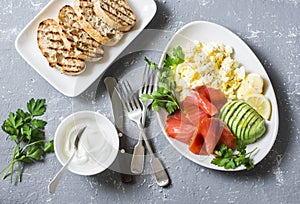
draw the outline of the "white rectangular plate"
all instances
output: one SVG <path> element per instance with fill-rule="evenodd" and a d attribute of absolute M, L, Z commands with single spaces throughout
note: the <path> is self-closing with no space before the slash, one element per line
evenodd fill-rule
<path fill-rule="evenodd" d="M 95 63 L 88 63 L 86 71 L 78 76 L 70 76 L 62 74 L 57 70 L 50 67 L 46 59 L 42 54 L 38 47 L 37 40 L 37 29 L 40 22 L 48 18 L 57 19 L 58 11 L 65 5 L 69 5 L 73 6 L 73 0 L 52 0 L 20 33 L 16 39 L 15 46 L 20 55 L 45 79 L 54 87 L 63 94 L 70 97 L 74 97 L 80 94 L 88 88 L 111 64 L 121 53 L 139 34 L 142 31 L 155 15 L 157 8 L 154 0 L 127 0 L 132 9 L 135 13 L 137 18 L 136 24 L 132 30 L 126 33 L 121 41 L 116 45 L 112 47 L 104 47 L 104 51 L 105 51 L 103 59 Z"/>

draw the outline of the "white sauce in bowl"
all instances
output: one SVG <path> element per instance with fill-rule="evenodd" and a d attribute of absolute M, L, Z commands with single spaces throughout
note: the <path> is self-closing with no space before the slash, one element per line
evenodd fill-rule
<path fill-rule="evenodd" d="M 69 126 L 71 127 L 66 129 L 65 134 L 64 148 L 63 148 L 65 156 L 69 158 L 72 154 L 74 150 L 74 141 L 79 129 L 86 125 L 86 128 L 81 137 L 78 148 L 77 152 L 72 162 L 74 165 L 78 165 L 82 166 L 89 167 L 97 166 L 103 164 L 112 152 L 113 150 L 113 146 L 111 143 L 111 139 L 109 139 L 105 133 L 104 127 L 101 127 L 100 123 L 93 119 L 83 119 L 77 121 Z"/>
<path fill-rule="evenodd" d="M 119 137 L 115 128 L 115 127 L 111 121 L 103 115 L 99 113 L 90 111 L 80 111 L 70 115 L 63 120 L 56 130 L 54 140 L 54 146 L 56 157 L 63 166 L 74 152 L 74 140 L 79 130 L 85 126 L 87 126 L 80 139 L 77 152 L 68 169 L 75 174 L 84 175 L 94 175 L 100 173 L 109 167 L 113 162 L 118 154 L 119 146 Z"/>

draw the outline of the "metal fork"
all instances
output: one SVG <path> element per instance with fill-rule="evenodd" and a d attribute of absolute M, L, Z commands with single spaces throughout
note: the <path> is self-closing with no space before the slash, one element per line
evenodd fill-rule
<path fill-rule="evenodd" d="M 143 172 L 144 166 L 144 156 L 145 150 L 143 144 L 143 138 L 141 133 L 140 133 L 138 141 L 134 148 L 133 154 L 131 162 L 131 172 L 136 174 L 140 174 Z M 144 69 L 142 82 L 142 86 L 139 90 L 139 100 L 141 96 L 143 94 L 151 94 L 153 91 L 155 76 L 152 72 L 151 68 L 147 63 Z M 148 106 L 152 103 L 153 99 L 148 99 L 150 100 L 144 101 L 140 100 L 140 101 L 142 105 L 142 117 L 141 122 L 144 128 L 145 126 L 146 114 Z"/>
<path fill-rule="evenodd" d="M 143 139 L 145 142 L 147 149 L 150 154 L 151 157 L 150 162 L 156 181 L 159 186 L 165 186 L 169 184 L 169 178 L 167 172 L 166 172 L 164 167 L 160 160 L 154 154 L 145 134 L 144 127 L 141 121 L 142 117 L 143 111 L 137 96 L 133 91 L 128 81 L 123 81 L 120 85 L 120 97 L 122 100 L 125 112 L 126 112 L 129 119 L 135 122 L 139 128 L 141 132 Z"/>

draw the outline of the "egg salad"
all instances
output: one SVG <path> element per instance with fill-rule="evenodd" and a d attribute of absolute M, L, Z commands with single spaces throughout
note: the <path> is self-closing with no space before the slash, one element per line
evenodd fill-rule
<path fill-rule="evenodd" d="M 192 47 L 188 50 L 184 50 L 185 58 L 184 62 L 172 68 L 175 74 L 175 79 L 177 86 L 177 90 L 180 94 L 180 100 L 183 100 L 187 94 L 189 90 L 198 86 L 205 85 L 222 90 L 227 98 L 227 99 L 232 100 L 237 98 L 236 92 L 241 83 L 245 77 L 245 69 L 238 61 L 233 58 L 233 48 L 229 46 L 218 43 L 207 43 L 195 42 Z"/>

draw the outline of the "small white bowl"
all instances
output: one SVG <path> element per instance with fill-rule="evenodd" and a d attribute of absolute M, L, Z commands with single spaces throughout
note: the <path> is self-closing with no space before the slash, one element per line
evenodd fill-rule
<path fill-rule="evenodd" d="M 94 175 L 100 173 L 109 167 L 115 159 L 117 155 L 119 147 L 119 140 L 117 132 L 112 122 L 100 113 L 89 111 L 81 111 L 70 115 L 63 120 L 56 130 L 54 140 L 54 146 L 56 157 L 63 166 L 74 151 L 74 139 L 78 130 L 84 126 L 88 126 L 83 133 L 79 143 L 78 151 L 68 168 L 72 172 L 79 175 Z"/>

